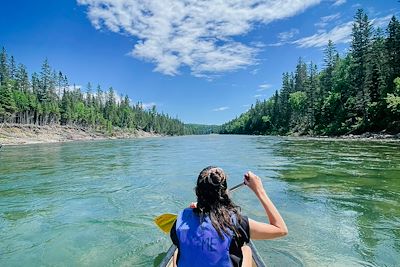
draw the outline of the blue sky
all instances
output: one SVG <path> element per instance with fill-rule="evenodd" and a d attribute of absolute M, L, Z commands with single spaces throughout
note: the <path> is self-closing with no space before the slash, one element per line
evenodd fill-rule
<path fill-rule="evenodd" d="M 392 14 L 399 17 L 400 3 L 396 0 L 375 1 L 327 0 L 233 0 L 227 1 L 135 0 L 4 0 L 1 5 L 0 28 L 0 44 L 19 62 L 25 64 L 30 72 L 39 71 L 43 60 L 47 57 L 52 67 L 65 73 L 71 82 L 84 89 L 88 81 L 95 85 L 100 84 L 104 91 L 111 86 L 120 94 L 128 94 L 134 102 L 140 101 L 147 105 L 156 105 L 157 109 L 178 118 L 187 123 L 222 124 L 245 112 L 257 99 L 269 98 L 280 87 L 282 73 L 294 70 L 298 57 L 303 57 L 306 62 L 312 61 L 322 68 L 322 50 L 330 38 L 335 42 L 340 53 L 344 53 L 348 48 L 352 20 L 357 8 L 363 8 L 375 25 L 385 28 Z"/>

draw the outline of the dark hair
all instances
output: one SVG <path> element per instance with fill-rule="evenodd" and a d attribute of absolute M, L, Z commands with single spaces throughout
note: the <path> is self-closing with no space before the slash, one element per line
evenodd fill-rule
<path fill-rule="evenodd" d="M 197 180 L 197 184 L 195 189 L 197 197 L 197 206 L 194 210 L 200 217 L 202 221 L 205 216 L 209 216 L 212 224 L 221 238 L 224 238 L 222 231 L 229 235 L 229 229 L 238 236 L 240 236 L 235 226 L 235 221 L 231 219 L 234 215 L 236 217 L 236 221 L 239 222 L 242 218 L 240 214 L 240 207 L 235 205 L 228 195 L 227 184 L 227 177 L 222 169 L 214 166 L 208 166 L 201 171 Z"/>

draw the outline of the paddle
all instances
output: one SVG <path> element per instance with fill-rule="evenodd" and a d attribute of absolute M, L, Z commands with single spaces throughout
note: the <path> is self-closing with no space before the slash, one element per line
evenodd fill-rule
<path fill-rule="evenodd" d="M 165 233 L 169 233 L 173 225 L 177 218 L 177 216 L 176 214 L 166 213 L 156 217 L 154 220 L 155 224 Z M 237 185 L 236 185 L 230 189 L 229 190 L 230 193 L 236 190 L 245 184 L 243 182 Z"/>

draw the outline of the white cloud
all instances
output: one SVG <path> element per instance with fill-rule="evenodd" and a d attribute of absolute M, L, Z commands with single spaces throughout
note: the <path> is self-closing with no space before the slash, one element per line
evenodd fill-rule
<path fill-rule="evenodd" d="M 348 1 L 344 0 L 332 0 L 334 1 L 333 6 L 339 6 L 346 3 Z"/>
<path fill-rule="evenodd" d="M 257 75 L 259 71 L 259 69 L 257 68 L 252 70 L 249 72 L 253 75 Z"/>
<path fill-rule="evenodd" d="M 351 36 L 353 21 L 350 21 L 339 25 L 327 32 L 320 32 L 315 34 L 311 36 L 305 37 L 292 42 L 292 43 L 298 45 L 296 46 L 304 48 L 315 47 L 321 47 L 326 46 L 329 40 L 333 41 L 336 44 L 345 43 L 349 43 L 351 40 Z M 385 27 L 388 23 L 392 15 L 389 15 L 384 17 L 372 19 L 371 22 L 374 26 Z"/>
<path fill-rule="evenodd" d="M 225 107 L 221 107 L 213 109 L 213 111 L 220 112 L 218 111 L 223 111 L 229 109 L 229 107 L 223 106 Z"/>
<path fill-rule="evenodd" d="M 351 41 L 351 36 L 352 26 L 353 22 L 351 21 L 337 26 L 328 32 L 317 33 L 311 36 L 300 38 L 292 43 L 299 45 L 297 46 L 305 48 L 312 47 L 319 47 L 326 46 L 329 40 L 333 41 L 336 44 L 342 43 L 346 43 Z"/>
<path fill-rule="evenodd" d="M 282 42 L 284 42 L 292 38 L 299 33 L 299 30 L 295 28 L 292 28 L 291 30 L 284 32 L 279 33 L 278 35 L 278 39 Z"/>
<path fill-rule="evenodd" d="M 279 41 L 275 43 L 271 44 L 268 44 L 268 46 L 273 46 L 271 47 L 277 46 L 281 46 L 287 44 L 291 38 L 292 39 L 295 35 L 299 34 L 299 30 L 295 28 L 292 28 L 291 30 L 279 33 L 278 36 L 277 35 Z"/>
<path fill-rule="evenodd" d="M 330 22 L 340 18 L 341 14 L 339 13 L 338 13 L 330 15 L 321 17 L 319 22 L 315 23 L 314 25 L 317 27 L 323 28 L 328 25 L 328 22 Z"/>
<path fill-rule="evenodd" d="M 148 103 L 140 103 L 140 105 L 142 108 L 143 109 L 150 109 L 154 107 L 152 106 L 156 106 L 156 103 L 154 102 L 150 102 Z"/>
<path fill-rule="evenodd" d="M 256 43 L 249 43 L 234 41 L 233 37 L 242 36 L 251 31 L 255 24 L 267 24 L 273 21 L 290 17 L 302 12 L 309 7 L 318 4 L 321 0 L 250 0 L 246 1 L 238 0 L 223 1 L 219 0 L 208 1 L 160 0 L 77 0 L 78 4 L 87 6 L 89 19 L 96 29 L 105 29 L 132 37 L 135 37 L 137 41 L 129 55 L 155 64 L 156 66 L 154 70 L 169 75 L 176 75 L 182 67 L 189 67 L 193 75 L 199 76 L 240 69 L 256 63 L 256 54 L 262 48 L 262 44 Z"/>
<path fill-rule="evenodd" d="M 73 84 L 75 85 L 67 85 L 69 86 L 65 88 L 67 92 L 68 91 L 71 92 L 78 89 L 82 90 L 82 86 L 81 85 L 77 85 Z M 56 86 L 55 89 L 56 94 L 61 97 L 63 95 L 64 87 L 60 87 Z"/>
<path fill-rule="evenodd" d="M 257 94 L 252 97 L 257 98 L 259 98 L 265 95 L 261 94 Z"/>
<path fill-rule="evenodd" d="M 261 84 L 260 86 L 259 84 L 259 89 L 256 90 L 259 92 L 264 91 L 272 87 L 272 85 L 270 84 Z"/>
<path fill-rule="evenodd" d="M 388 15 L 384 17 L 376 18 L 370 21 L 372 22 L 374 26 L 382 28 L 386 28 L 388 26 L 389 22 L 393 15 L 394 14 L 389 14 L 391 15 Z"/>

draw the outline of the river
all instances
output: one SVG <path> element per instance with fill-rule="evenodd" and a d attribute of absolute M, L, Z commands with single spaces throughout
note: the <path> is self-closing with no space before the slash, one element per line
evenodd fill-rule
<path fill-rule="evenodd" d="M 244 171 L 251 170 L 260 176 L 269 195 L 288 224 L 289 235 L 283 239 L 255 243 L 267 266 L 398 266 L 400 262 L 400 142 L 351 140 L 318 140 L 295 138 L 252 136 L 209 135 L 195 136 L 76 142 L 3 147 L 0 151 L 0 266 L 156 266 L 170 245 L 170 240 L 153 223 L 153 217 L 166 212 L 176 213 L 196 199 L 193 190 L 197 176 L 201 169 L 209 165 L 221 166 L 228 174 L 230 186 L 241 182 Z M 235 204 L 241 205 L 243 213 L 254 219 L 266 220 L 262 207 L 249 189 L 244 187 L 234 193 Z"/>

